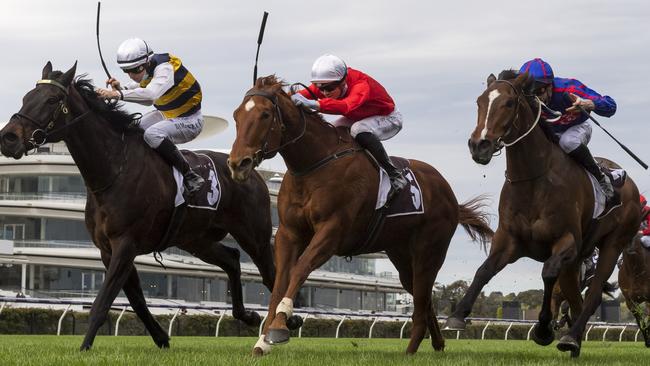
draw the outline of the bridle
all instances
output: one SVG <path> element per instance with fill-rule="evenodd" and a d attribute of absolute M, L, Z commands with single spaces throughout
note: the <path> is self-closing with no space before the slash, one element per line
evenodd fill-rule
<path fill-rule="evenodd" d="M 273 119 L 265 134 L 261 148 L 254 153 L 253 158 L 253 162 L 255 166 L 258 166 L 263 160 L 271 158 L 281 151 L 289 145 L 294 143 L 302 138 L 306 131 L 306 120 L 303 108 L 299 108 L 303 127 L 299 135 L 284 143 L 282 143 L 277 147 L 268 150 L 270 132 L 274 130 L 274 125 L 278 124 L 282 133 L 286 130 L 286 126 L 284 122 L 276 94 L 261 90 L 250 89 L 245 95 L 245 97 L 261 96 L 270 101 L 274 105 Z"/>
<path fill-rule="evenodd" d="M 531 126 L 525 133 L 518 137 L 512 142 L 508 143 L 503 140 L 503 137 L 509 135 L 512 131 L 512 126 L 515 125 L 519 117 L 519 112 L 521 101 L 522 96 L 526 96 L 528 97 L 531 95 L 522 95 L 517 89 L 510 81 L 506 80 L 496 80 L 495 82 L 505 83 L 511 87 L 515 93 L 517 97 L 515 114 L 512 120 L 508 125 L 508 130 L 500 137 L 496 140 L 497 148 L 495 154 L 500 152 L 503 147 L 509 147 L 515 145 L 523 139 L 529 134 L 530 134 L 537 125 L 540 119 L 543 104 L 539 98 L 535 95 L 534 97 L 538 104 L 538 109 L 537 116 L 535 120 Z"/>
<path fill-rule="evenodd" d="M 48 137 L 64 130 L 72 126 L 83 119 L 87 115 L 91 112 L 89 110 L 67 122 L 62 126 L 58 128 L 54 128 L 61 115 L 68 116 L 69 110 L 67 106 L 67 99 L 69 95 L 68 88 L 56 80 L 46 79 L 41 80 L 37 81 L 36 85 L 48 84 L 56 87 L 63 91 L 65 95 L 58 103 L 57 107 L 52 113 L 47 123 L 39 121 L 26 114 L 18 112 L 14 114 L 12 118 L 15 117 L 23 118 L 33 124 L 36 128 L 28 141 L 34 148 L 40 147 L 48 142 Z"/>

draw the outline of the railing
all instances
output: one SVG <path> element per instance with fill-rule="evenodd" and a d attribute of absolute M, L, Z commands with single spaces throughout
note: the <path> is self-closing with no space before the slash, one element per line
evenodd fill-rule
<path fill-rule="evenodd" d="M 68 202 L 77 203 L 81 203 L 85 202 L 86 198 L 86 194 L 82 192 L 60 193 L 35 193 L 0 193 L 0 200 L 14 200 L 18 201 L 29 200 L 39 201 L 48 200 Z"/>
<path fill-rule="evenodd" d="M 334 338 L 339 338 L 340 328 L 346 320 L 357 318 L 369 318 L 373 320 L 368 333 L 368 338 L 372 338 L 373 328 L 379 319 L 392 320 L 405 320 L 400 330 L 400 339 L 403 338 L 403 332 L 410 319 L 409 315 L 355 312 L 349 311 L 329 311 L 313 309 L 295 309 L 294 314 L 302 316 L 305 324 L 307 319 L 317 316 L 322 316 L 332 319 L 339 319 Z M 0 315 L 7 306 L 13 303 L 24 304 L 45 304 L 67 306 L 58 321 L 57 336 L 61 333 L 62 321 L 73 305 L 90 307 L 94 301 L 86 300 L 74 300 L 4 297 L 0 296 Z M 193 304 L 175 304 L 146 304 L 150 308 L 160 308 L 172 310 L 174 314 L 170 321 L 168 330 L 170 335 L 175 320 L 182 310 L 213 311 L 218 318 L 215 331 L 215 337 L 219 337 L 219 331 L 222 320 L 227 313 L 231 313 L 231 306 L 212 306 Z M 527 335 L 527 340 L 530 340 L 530 335 L 537 321 L 533 320 L 516 320 L 489 318 L 466 318 L 474 322 L 485 322 L 481 335 L 481 340 L 485 339 L 485 334 L 489 326 L 495 324 L 508 324 L 503 340 L 508 340 L 508 334 L 514 324 L 521 325 L 525 324 L 530 325 Z M 610 329 L 621 329 L 617 341 L 622 342 L 623 333 L 629 328 L 639 328 L 635 323 L 618 323 L 588 322 L 589 327 L 585 334 L 585 341 L 589 340 L 589 334 L 593 328 L 606 328 L 601 339 L 606 341 L 606 335 Z M 115 335 L 119 335 L 119 325 L 125 311 L 130 307 L 130 303 L 116 302 L 112 304 L 112 308 L 118 308 L 121 312 L 116 321 L 115 328 Z M 260 335 L 267 316 L 267 308 L 260 306 L 248 306 L 247 309 L 264 313 L 264 317 L 259 329 Z M 635 332 L 634 342 L 637 342 L 640 329 Z M 298 331 L 298 336 L 302 338 L 302 326 Z M 446 316 L 438 316 L 438 320 L 445 320 Z M 456 331 L 456 339 L 459 339 L 460 331 Z"/>

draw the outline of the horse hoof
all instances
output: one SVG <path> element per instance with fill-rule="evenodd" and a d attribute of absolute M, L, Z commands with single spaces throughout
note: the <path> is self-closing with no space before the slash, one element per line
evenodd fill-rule
<path fill-rule="evenodd" d="M 580 345 L 574 338 L 569 335 L 564 335 L 560 340 L 557 345 L 558 350 L 563 352 L 570 351 L 571 353 L 571 357 L 578 357 L 580 353 Z"/>
<path fill-rule="evenodd" d="M 443 340 L 442 344 L 437 345 L 433 345 L 434 351 L 439 352 L 440 352 L 444 351 L 445 345 Z"/>
<path fill-rule="evenodd" d="M 160 341 L 155 341 L 156 345 L 161 349 L 166 349 L 170 348 L 169 339 L 165 339 Z"/>
<path fill-rule="evenodd" d="M 262 320 L 261 316 L 256 312 L 254 311 L 246 311 L 244 315 L 240 320 L 241 320 L 246 324 L 249 326 L 258 326 L 261 324 Z"/>
<path fill-rule="evenodd" d="M 288 328 L 270 328 L 265 338 L 265 342 L 269 344 L 274 345 L 283 344 L 288 342 L 290 338 L 290 333 Z"/>
<path fill-rule="evenodd" d="M 554 340 L 554 335 L 549 325 L 546 329 L 540 328 L 539 323 L 534 326 L 532 337 L 533 341 L 539 345 L 543 346 L 547 346 L 551 344 Z"/>
<path fill-rule="evenodd" d="M 88 351 L 90 350 L 92 346 L 88 344 L 82 344 L 80 348 L 81 353 L 82 352 L 84 351 Z"/>
<path fill-rule="evenodd" d="M 466 324 L 464 320 L 464 319 L 457 318 L 453 317 L 449 317 L 445 323 L 444 327 L 443 325 L 443 330 L 447 330 L 464 331 L 466 328 Z"/>
<path fill-rule="evenodd" d="M 254 349 L 252 351 L 252 356 L 257 357 L 261 357 L 265 355 L 263 349 L 259 347 L 254 347 Z"/>
<path fill-rule="evenodd" d="M 286 324 L 288 329 L 291 330 L 299 329 L 303 324 L 304 323 L 303 318 L 298 315 L 293 315 L 287 319 Z"/>

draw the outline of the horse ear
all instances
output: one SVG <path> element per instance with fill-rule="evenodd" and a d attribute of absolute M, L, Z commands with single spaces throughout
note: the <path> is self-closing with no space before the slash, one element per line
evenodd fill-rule
<path fill-rule="evenodd" d="M 42 71 L 42 79 L 47 79 L 47 78 L 50 74 L 51 73 L 53 68 L 51 63 L 49 60 L 44 67 Z"/>
<path fill-rule="evenodd" d="M 527 94 L 533 93 L 532 92 L 534 88 L 534 78 L 527 72 L 518 75 L 514 82 L 514 84 Z"/>
<path fill-rule="evenodd" d="M 61 76 L 61 83 L 66 86 L 70 85 L 76 73 L 77 61 L 75 61 L 74 65 L 67 71 Z"/>
<path fill-rule="evenodd" d="M 487 85 L 488 87 L 497 80 L 494 74 L 491 73 L 488 77 L 487 80 Z"/>

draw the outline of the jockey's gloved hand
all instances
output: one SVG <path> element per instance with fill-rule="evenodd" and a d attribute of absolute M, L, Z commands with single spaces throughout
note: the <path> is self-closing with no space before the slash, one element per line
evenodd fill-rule
<path fill-rule="evenodd" d="M 309 99 L 303 96 L 302 94 L 296 93 L 291 96 L 291 98 L 294 104 L 298 106 L 305 106 L 309 108 L 314 110 L 318 110 L 319 109 L 319 105 L 317 101 Z"/>
<path fill-rule="evenodd" d="M 112 78 L 107 79 L 106 84 L 107 87 L 110 86 L 115 90 L 122 90 L 120 82 L 116 79 L 111 77 Z"/>
<path fill-rule="evenodd" d="M 593 101 L 589 99 L 582 98 L 572 93 L 569 93 L 569 96 L 572 102 L 572 106 L 566 109 L 567 112 L 579 112 L 579 106 L 583 109 L 588 112 L 595 109 L 595 105 Z"/>

